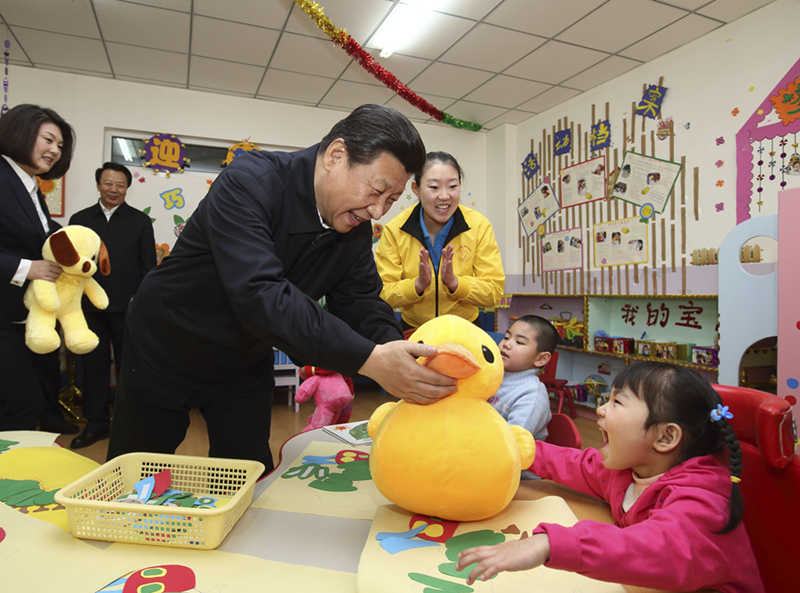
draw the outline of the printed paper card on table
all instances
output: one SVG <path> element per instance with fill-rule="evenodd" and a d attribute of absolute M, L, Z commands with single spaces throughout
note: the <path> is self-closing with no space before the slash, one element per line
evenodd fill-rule
<path fill-rule="evenodd" d="M 681 169 L 681 164 L 628 151 L 625 155 L 622 165 L 615 181 L 612 193 L 613 197 L 641 206 L 649 203 L 657 214 L 663 212 Z"/>
<path fill-rule="evenodd" d="M 517 208 L 520 219 L 527 236 L 531 236 L 542 225 L 559 210 L 560 206 L 552 186 L 550 183 L 542 183 L 533 190 L 530 194 Z"/>
<path fill-rule="evenodd" d="M 583 265 L 582 229 L 579 227 L 545 234 L 541 241 L 542 261 L 542 272 L 576 269 L 581 269 Z"/>
<path fill-rule="evenodd" d="M 377 508 L 390 502 L 379 492 L 372 479 L 369 470 L 369 446 L 350 446 L 343 443 L 339 444 L 314 441 L 310 443 L 279 477 L 252 505 L 252 507 L 301 513 L 346 518 L 371 520 Z"/>
<path fill-rule="evenodd" d="M 637 217 L 632 217 L 594 225 L 593 241 L 594 249 L 594 266 L 599 267 L 646 263 L 649 257 L 648 226 Z"/>
<path fill-rule="evenodd" d="M 567 208 L 605 198 L 607 186 L 605 156 L 601 156 L 562 169 L 560 177 L 560 196 L 561 208 Z"/>
<path fill-rule="evenodd" d="M 332 425 L 323 427 L 323 431 L 351 445 L 370 445 L 373 440 L 369 437 L 368 428 L 368 421 L 357 421 L 348 423 Z"/>
<path fill-rule="evenodd" d="M 463 593 L 511 593 L 519 591 L 602 593 L 625 593 L 621 585 L 592 580 L 579 574 L 551 569 L 541 566 L 529 571 L 504 572 L 485 582 L 479 581 L 470 586 L 465 585 L 471 566 L 462 573 L 456 572 L 457 554 L 467 548 L 480 545 L 489 545 L 526 538 L 540 522 L 555 523 L 569 527 L 578 521 L 563 499 L 551 496 L 535 501 L 512 501 L 504 511 L 489 520 L 463 523 L 444 521 L 421 515 L 414 515 L 394 505 L 381 506 L 377 511 L 360 560 L 357 577 L 357 593 L 422 593 L 428 591 Z"/>

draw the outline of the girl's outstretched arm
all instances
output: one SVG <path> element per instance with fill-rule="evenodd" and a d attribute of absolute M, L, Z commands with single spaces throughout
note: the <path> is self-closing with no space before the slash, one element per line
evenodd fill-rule
<path fill-rule="evenodd" d="M 548 561 L 550 554 L 549 538 L 546 533 L 540 533 L 524 539 L 505 542 L 494 546 L 482 546 L 468 549 L 458 554 L 459 560 L 455 570 L 461 571 L 473 563 L 479 563 L 469 574 L 466 584 L 471 585 L 478 579 L 485 581 L 501 571 L 514 571 L 529 570 L 537 567 Z"/>

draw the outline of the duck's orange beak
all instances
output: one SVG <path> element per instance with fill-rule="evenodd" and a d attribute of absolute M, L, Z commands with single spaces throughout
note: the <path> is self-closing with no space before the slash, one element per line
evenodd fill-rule
<path fill-rule="evenodd" d="M 437 346 L 437 354 L 431 357 L 420 359 L 420 364 L 447 376 L 452 378 L 459 379 L 467 378 L 481 369 L 471 352 L 461 345 L 453 343 L 447 343 Z"/>

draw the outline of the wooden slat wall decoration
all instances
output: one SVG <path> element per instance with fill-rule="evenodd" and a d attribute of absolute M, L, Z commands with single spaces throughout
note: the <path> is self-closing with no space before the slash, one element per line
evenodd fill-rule
<path fill-rule="evenodd" d="M 526 284 L 526 270 L 529 263 L 532 283 L 547 294 L 584 295 L 629 295 L 642 281 L 645 295 L 668 294 L 667 273 L 680 274 L 681 294 L 686 294 L 687 207 L 693 207 L 695 220 L 699 220 L 699 168 L 695 167 L 691 178 L 686 172 L 686 156 L 675 156 L 675 124 L 670 125 L 666 140 L 658 139 L 654 129 L 649 130 L 646 118 L 636 116 L 636 100 L 621 123 L 622 137 L 612 137 L 615 146 L 600 152 L 589 151 L 591 126 L 610 117 L 610 102 L 605 103 L 604 116 L 599 116 L 597 106 L 591 105 L 589 123 L 569 121 L 568 117 L 559 118 L 549 129 L 542 129 L 541 141 L 531 140 L 531 152 L 538 143 L 539 172 L 529 180 L 523 178 L 521 203 L 544 179 L 549 179 L 555 190 L 560 193 L 560 170 L 605 153 L 607 181 L 621 164 L 628 149 L 675 162 L 677 157 L 683 166 L 679 178 L 672 190 L 667 208 L 652 219 L 648 232 L 652 252 L 640 275 L 639 264 L 602 268 L 594 268 L 593 237 L 595 224 L 636 216 L 639 210 L 632 204 L 607 197 L 604 204 L 594 202 L 558 211 L 545 225 L 547 233 L 574 228 L 584 229 L 584 270 L 550 272 L 542 273 L 541 240 L 537 233 L 528 238 L 520 222 L 518 229 L 518 245 L 523 251 L 523 285 Z M 553 142 L 556 133 L 568 129 L 572 132 L 572 145 L 569 154 L 555 156 Z M 691 192 L 692 206 L 687 205 L 687 192 Z M 675 292 L 677 282 L 670 282 Z M 649 86 L 644 83 L 642 94 Z"/>

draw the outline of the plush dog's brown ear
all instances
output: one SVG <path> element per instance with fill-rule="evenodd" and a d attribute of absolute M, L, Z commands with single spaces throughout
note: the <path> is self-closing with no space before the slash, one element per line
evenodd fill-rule
<path fill-rule="evenodd" d="M 57 263 L 66 267 L 72 266 L 78 263 L 80 259 L 79 255 L 73 245 L 67 233 L 63 231 L 52 234 L 49 240 L 51 250 L 54 258 Z"/>
<path fill-rule="evenodd" d="M 99 270 L 102 275 L 110 275 L 110 262 L 108 252 L 106 247 L 102 241 L 101 242 L 99 251 L 98 266 Z"/>

